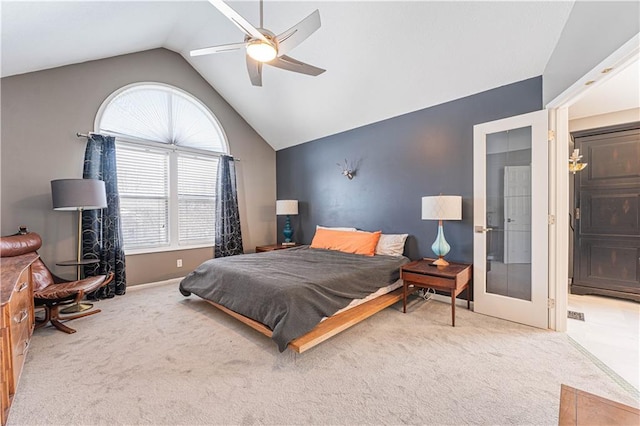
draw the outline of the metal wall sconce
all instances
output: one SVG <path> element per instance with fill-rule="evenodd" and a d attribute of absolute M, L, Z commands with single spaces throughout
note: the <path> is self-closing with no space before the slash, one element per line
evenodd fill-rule
<path fill-rule="evenodd" d="M 356 173 L 356 170 L 353 164 L 354 163 L 348 163 L 346 158 L 343 167 L 340 163 L 336 163 L 339 168 L 340 166 L 342 175 L 347 177 L 350 180 L 352 180 Z"/>
<path fill-rule="evenodd" d="M 573 153 L 572 154 L 569 158 L 569 171 L 573 173 L 575 176 L 576 172 L 582 171 L 586 167 L 588 163 L 581 163 L 580 161 L 583 156 L 579 154 L 579 149 L 574 149 Z"/>

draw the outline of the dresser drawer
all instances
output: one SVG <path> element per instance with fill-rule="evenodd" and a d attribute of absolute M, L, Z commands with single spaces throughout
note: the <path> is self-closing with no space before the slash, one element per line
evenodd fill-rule
<path fill-rule="evenodd" d="M 31 286 L 29 284 L 29 280 L 22 280 L 22 278 L 16 286 L 16 289 L 12 296 L 11 300 L 9 304 L 9 309 L 12 315 L 11 322 L 9 325 L 11 328 L 17 322 L 14 322 L 15 318 L 13 318 L 14 314 L 26 310 L 28 314 L 32 309 L 33 303 L 33 299 L 31 290 Z M 24 320 L 18 322 L 20 323 L 24 321 Z"/>
<path fill-rule="evenodd" d="M 10 338 L 14 349 L 16 348 L 17 340 L 25 333 L 29 338 L 33 329 L 33 324 L 31 314 L 32 311 L 30 307 L 29 303 L 23 303 L 17 306 L 12 306 L 10 312 Z"/>
<path fill-rule="evenodd" d="M 28 310 L 25 308 L 14 314 L 12 314 L 12 326 L 10 330 L 10 339 L 12 343 L 12 349 L 14 354 L 17 352 L 21 352 L 22 344 L 20 341 L 25 339 L 28 340 L 30 338 L 32 330 L 31 323 Z"/>
<path fill-rule="evenodd" d="M 12 335 L 14 327 L 21 327 L 33 328 L 33 299 L 30 285 L 29 284 L 29 270 L 27 270 L 21 275 L 8 307 L 10 316 L 9 321 L 9 325 Z"/>
<path fill-rule="evenodd" d="M 430 286 L 445 288 L 456 288 L 456 283 L 454 279 L 433 276 L 429 275 L 403 271 L 401 275 L 402 279 L 412 284 L 427 286 L 432 285 Z"/>
<path fill-rule="evenodd" d="M 10 320 L 11 322 L 10 327 L 12 331 L 16 327 L 22 327 L 23 325 L 32 326 L 31 310 L 30 301 L 27 300 L 22 303 L 16 305 L 12 304 L 10 312 L 11 314 Z"/>
<path fill-rule="evenodd" d="M 21 274 L 17 283 L 13 294 L 11 300 L 12 303 L 17 300 L 26 300 L 30 305 L 32 302 L 32 292 L 30 284 L 30 268 L 26 268 Z"/>
<path fill-rule="evenodd" d="M 29 285 L 30 279 L 30 268 L 26 268 L 20 275 L 15 287 L 14 292 L 12 295 L 12 301 L 13 298 L 22 294 L 27 294 L 31 295 L 31 290 Z"/>
<path fill-rule="evenodd" d="M 11 329 L 13 348 L 12 356 L 13 364 L 12 362 L 13 378 L 13 388 L 17 390 L 17 387 L 21 371 L 26 357 L 27 351 L 30 341 L 31 330 L 27 327 L 25 327 L 26 323 L 17 330 Z M 21 334 L 14 334 L 14 331 L 17 331 Z"/>

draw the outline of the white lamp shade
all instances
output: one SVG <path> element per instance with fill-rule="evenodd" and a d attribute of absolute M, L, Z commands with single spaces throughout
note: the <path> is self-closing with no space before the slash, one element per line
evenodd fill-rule
<path fill-rule="evenodd" d="M 430 196 L 422 197 L 422 220 L 462 220 L 462 196 L 439 195 L 437 196 Z"/>
<path fill-rule="evenodd" d="M 298 215 L 298 200 L 276 200 L 276 215 Z"/>
<path fill-rule="evenodd" d="M 51 181 L 52 202 L 54 210 L 86 210 L 107 208 L 107 203 L 105 185 L 104 181 L 95 179 L 60 179 Z"/>

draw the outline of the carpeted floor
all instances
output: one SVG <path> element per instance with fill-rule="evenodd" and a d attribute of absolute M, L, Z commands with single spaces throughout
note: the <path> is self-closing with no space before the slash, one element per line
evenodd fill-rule
<path fill-rule="evenodd" d="M 78 332 L 69 336 L 50 327 L 36 330 L 9 418 L 9 425 L 54 424 L 415 424 L 557 424 L 560 383 L 565 384 L 637 407 L 638 401 L 573 345 L 565 334 L 539 330 L 457 309 L 456 328 L 450 327 L 450 306 L 444 303 L 414 299 L 406 315 L 396 305 L 303 354 L 279 353 L 273 341 L 218 311 L 195 296 L 183 298 L 174 283 L 131 290 L 123 297 L 97 302 L 103 313 L 69 323 Z"/>

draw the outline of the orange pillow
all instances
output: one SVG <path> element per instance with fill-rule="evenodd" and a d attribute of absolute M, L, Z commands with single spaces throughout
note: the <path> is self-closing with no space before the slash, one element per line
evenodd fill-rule
<path fill-rule="evenodd" d="M 351 231 L 341 231 L 319 228 L 316 232 L 310 246 L 312 248 L 319 248 L 339 251 L 347 253 L 360 254 L 370 256 L 374 256 L 376 247 L 381 235 L 381 231 L 373 232 Z"/>

